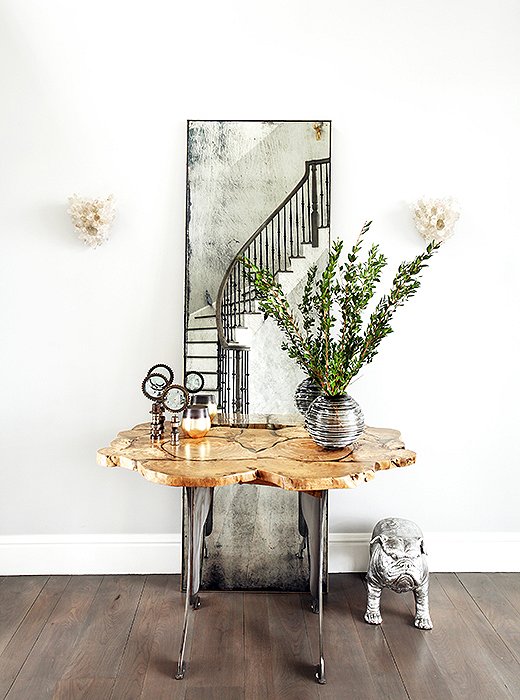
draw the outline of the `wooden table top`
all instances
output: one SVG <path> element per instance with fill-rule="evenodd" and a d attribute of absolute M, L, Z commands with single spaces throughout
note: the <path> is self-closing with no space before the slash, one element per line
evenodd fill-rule
<path fill-rule="evenodd" d="M 213 426 L 205 438 L 195 439 L 181 436 L 181 445 L 171 446 L 169 423 L 162 439 L 153 443 L 149 437 L 149 424 L 145 423 L 120 433 L 110 446 L 97 452 L 97 461 L 101 466 L 120 467 L 136 471 L 150 481 L 171 486 L 212 487 L 243 483 L 254 483 L 275 486 L 288 490 L 313 492 L 328 489 L 351 488 L 374 478 L 377 471 L 414 464 L 416 454 L 405 448 L 398 431 L 384 428 L 366 428 L 353 449 L 327 450 L 316 445 L 303 426 L 280 427 L 271 423 L 268 427 L 243 427 Z"/>

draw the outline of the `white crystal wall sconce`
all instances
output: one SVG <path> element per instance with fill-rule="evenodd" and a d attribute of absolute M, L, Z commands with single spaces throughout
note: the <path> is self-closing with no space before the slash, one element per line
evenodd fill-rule
<path fill-rule="evenodd" d="M 459 218 L 460 214 L 460 209 L 458 203 L 451 197 L 433 199 L 421 198 L 410 206 L 416 228 L 421 235 L 427 242 L 434 241 L 438 241 L 443 242 L 453 235 L 455 225 Z"/>
<path fill-rule="evenodd" d="M 110 227 L 114 219 L 116 212 L 114 205 L 114 196 L 110 195 L 104 199 L 94 199 L 84 198 L 75 194 L 69 198 L 69 207 L 68 212 L 71 217 L 72 222 L 79 237 L 86 245 L 95 248 L 103 244 L 108 238 Z"/>

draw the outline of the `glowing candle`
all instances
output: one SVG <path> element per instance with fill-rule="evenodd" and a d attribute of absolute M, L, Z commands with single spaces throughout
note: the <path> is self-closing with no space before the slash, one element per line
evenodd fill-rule
<path fill-rule="evenodd" d="M 207 406 L 190 406 L 183 411 L 182 428 L 187 435 L 192 438 L 200 438 L 205 436 L 211 427 L 211 420 Z"/>

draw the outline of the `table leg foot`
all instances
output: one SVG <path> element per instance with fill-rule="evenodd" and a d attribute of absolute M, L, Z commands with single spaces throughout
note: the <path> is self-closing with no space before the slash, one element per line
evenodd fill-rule
<path fill-rule="evenodd" d="M 326 681 L 324 665 L 324 661 L 325 660 L 321 659 L 319 664 L 316 667 L 315 678 L 317 683 L 324 685 L 328 681 Z"/>
<path fill-rule="evenodd" d="M 181 680 L 184 678 L 185 674 L 185 665 L 183 662 L 182 665 L 178 666 L 177 671 L 174 676 L 175 680 Z"/>

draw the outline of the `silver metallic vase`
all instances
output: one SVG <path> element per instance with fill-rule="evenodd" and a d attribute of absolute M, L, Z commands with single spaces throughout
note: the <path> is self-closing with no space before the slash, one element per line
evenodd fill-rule
<path fill-rule="evenodd" d="M 360 407 L 353 398 L 346 394 L 333 397 L 325 395 L 318 396 L 309 407 L 305 417 L 305 427 L 315 442 L 322 447 L 329 449 L 340 449 L 352 444 L 359 438 L 364 429 L 364 418 Z"/>
<path fill-rule="evenodd" d="M 294 398 L 298 411 L 304 416 L 306 415 L 307 411 L 312 403 L 318 396 L 323 394 L 321 387 L 317 384 L 311 378 L 307 378 L 298 385 L 296 389 Z"/>

